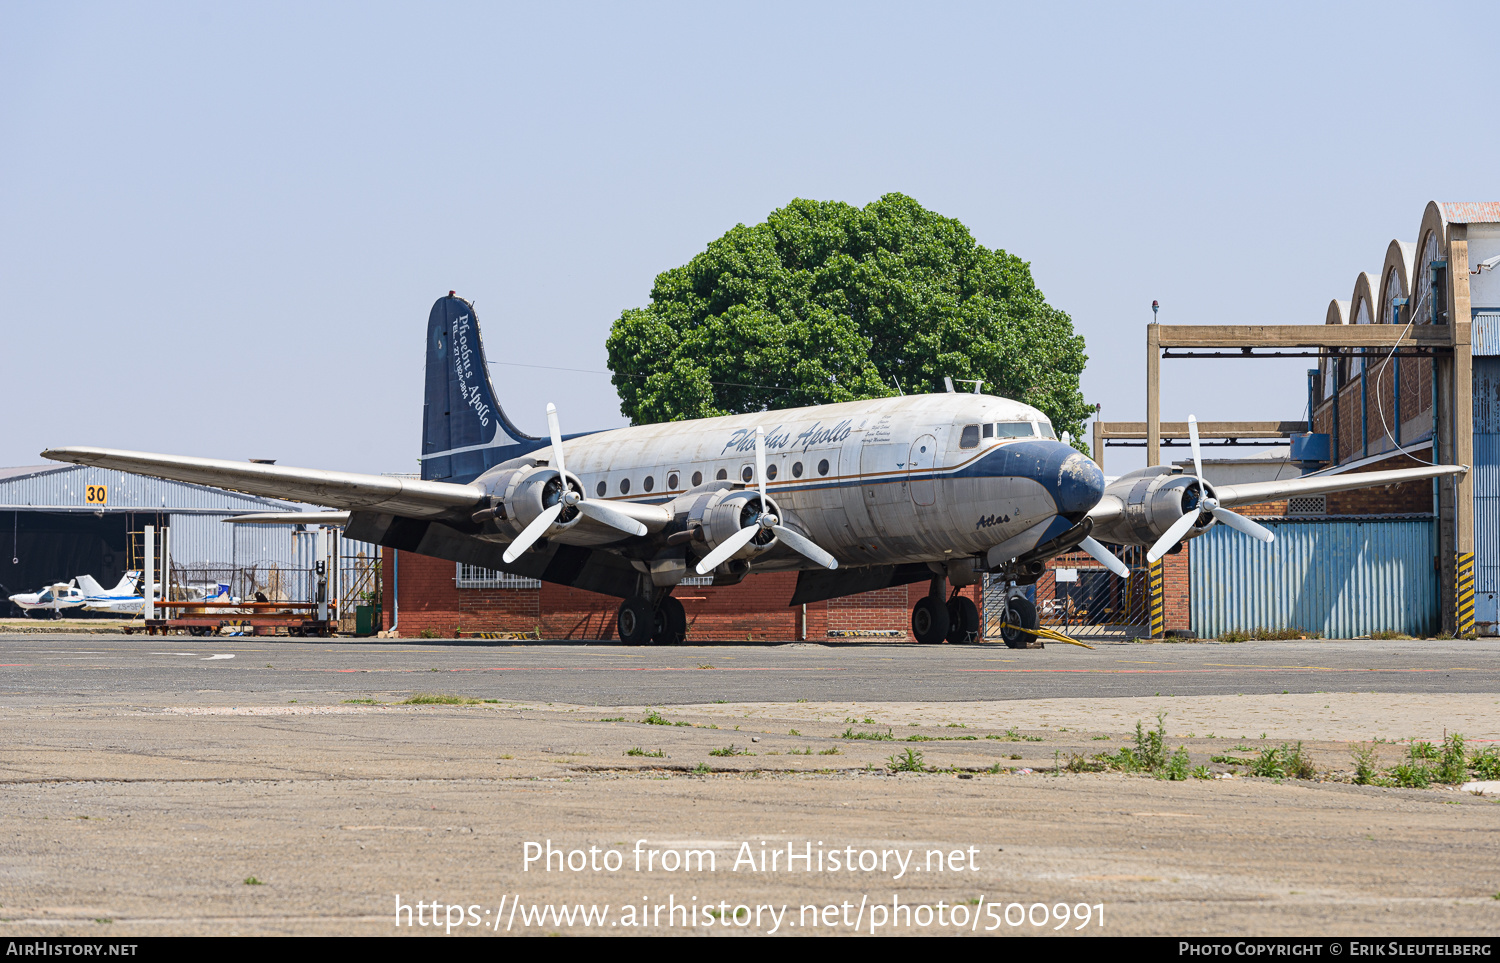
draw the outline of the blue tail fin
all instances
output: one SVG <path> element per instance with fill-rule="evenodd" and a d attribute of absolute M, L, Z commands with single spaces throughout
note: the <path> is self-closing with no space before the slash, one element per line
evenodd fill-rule
<path fill-rule="evenodd" d="M 423 434 L 421 462 L 421 478 L 465 484 L 495 465 L 544 446 L 549 442 L 523 434 L 510 423 L 495 398 L 473 305 L 451 293 L 433 304 L 427 328 Z"/>

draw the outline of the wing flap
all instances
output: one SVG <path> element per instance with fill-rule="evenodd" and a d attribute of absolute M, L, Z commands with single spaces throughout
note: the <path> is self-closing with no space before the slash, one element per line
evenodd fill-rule
<path fill-rule="evenodd" d="M 475 486 L 374 475 L 181 456 L 86 447 L 70 447 L 44 450 L 43 458 L 117 470 L 159 478 L 230 489 L 254 495 L 304 502 L 344 510 L 368 510 L 409 517 L 433 517 L 474 509 L 485 497 L 483 490 Z"/>

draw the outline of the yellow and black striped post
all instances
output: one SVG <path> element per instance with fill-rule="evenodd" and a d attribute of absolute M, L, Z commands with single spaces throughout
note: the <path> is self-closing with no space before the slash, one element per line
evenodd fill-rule
<path fill-rule="evenodd" d="M 1150 617 L 1151 637 L 1157 639 L 1164 639 L 1165 625 L 1164 594 L 1164 561 L 1158 560 L 1149 566 Z"/>
<path fill-rule="evenodd" d="M 1475 592 L 1473 572 L 1474 553 L 1458 553 L 1456 557 L 1456 635 L 1463 636 L 1473 634 L 1475 630 Z"/>

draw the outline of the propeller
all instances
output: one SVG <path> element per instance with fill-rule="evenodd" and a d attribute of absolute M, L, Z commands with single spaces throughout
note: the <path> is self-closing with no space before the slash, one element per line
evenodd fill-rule
<path fill-rule="evenodd" d="M 1130 570 L 1128 566 L 1096 540 L 1091 537 L 1085 537 L 1079 546 L 1087 553 L 1106 567 L 1109 571 L 1122 578 L 1129 578 Z"/>
<path fill-rule="evenodd" d="M 1269 530 L 1245 517 L 1218 505 L 1217 499 L 1210 497 L 1201 497 L 1198 503 L 1183 514 L 1152 546 L 1147 553 L 1147 561 L 1153 563 L 1162 557 L 1183 538 L 1203 514 L 1210 514 L 1217 520 L 1241 532 L 1268 543 L 1274 541 L 1274 534 Z M 1196 479 L 1199 494 L 1208 492 L 1202 476 L 1200 445 L 1196 419 L 1192 414 L 1188 419 L 1189 432 Z"/>
<path fill-rule="evenodd" d="M 768 509 L 769 503 L 765 497 L 766 471 L 763 428 L 757 427 L 755 432 L 756 482 L 756 494 L 761 510 L 751 522 L 733 534 L 701 560 L 696 568 L 699 575 L 705 575 L 733 556 L 760 533 L 770 530 L 788 547 L 827 569 L 836 569 L 838 564 L 835 558 L 804 536 L 780 524 L 780 519 Z"/>
<path fill-rule="evenodd" d="M 551 470 L 559 477 L 561 490 L 556 501 L 546 507 L 511 543 L 502 556 L 505 563 L 511 563 L 527 550 L 553 526 L 565 508 L 574 508 L 584 516 L 633 536 L 646 535 L 647 526 L 603 502 L 586 499 L 569 484 L 566 472 L 560 427 L 555 405 L 548 403 L 546 413 L 552 447 Z"/>

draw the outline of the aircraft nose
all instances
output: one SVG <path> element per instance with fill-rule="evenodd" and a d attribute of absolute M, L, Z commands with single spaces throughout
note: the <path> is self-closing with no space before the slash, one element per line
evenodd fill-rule
<path fill-rule="evenodd" d="M 1096 463 L 1082 454 L 1058 443 L 1060 448 L 1067 448 L 1071 453 L 1062 460 L 1052 491 L 1059 515 L 1081 517 L 1101 501 L 1105 486 L 1104 475 Z"/>

